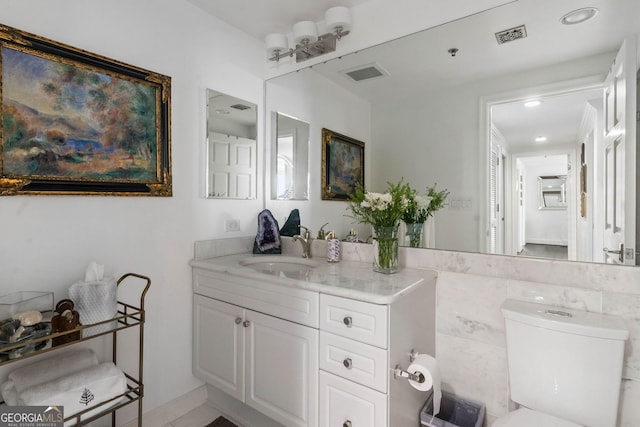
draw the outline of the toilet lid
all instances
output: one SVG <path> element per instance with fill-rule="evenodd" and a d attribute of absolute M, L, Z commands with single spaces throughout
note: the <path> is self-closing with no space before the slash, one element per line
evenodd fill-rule
<path fill-rule="evenodd" d="M 581 427 L 580 425 L 554 417 L 550 415 L 539 412 L 533 411 L 527 408 L 521 408 L 512 412 L 511 412 L 495 421 L 492 425 L 492 427 L 538 427 L 542 426 L 547 427 Z"/>

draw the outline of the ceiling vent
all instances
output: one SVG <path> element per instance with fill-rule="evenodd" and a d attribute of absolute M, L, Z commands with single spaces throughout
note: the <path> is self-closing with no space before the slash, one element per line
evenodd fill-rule
<path fill-rule="evenodd" d="M 342 74 L 344 74 L 352 80 L 356 82 L 360 82 L 362 81 L 380 77 L 387 76 L 388 74 L 379 64 L 373 63 L 341 71 Z"/>
<path fill-rule="evenodd" d="M 526 38 L 527 34 L 525 24 L 520 26 L 516 27 L 510 29 L 495 33 L 498 44 L 502 44 L 520 39 Z"/>
<path fill-rule="evenodd" d="M 230 108 L 234 108 L 234 109 L 242 111 L 245 110 L 250 109 L 251 107 L 246 105 L 240 104 L 233 104 L 235 105 L 231 105 Z"/>

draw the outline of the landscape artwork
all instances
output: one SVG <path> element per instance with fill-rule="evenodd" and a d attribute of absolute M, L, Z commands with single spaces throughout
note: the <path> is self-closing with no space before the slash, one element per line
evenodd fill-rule
<path fill-rule="evenodd" d="M 2 73 L 4 153 L 3 172 L 11 176 L 33 176 L 101 180 L 127 180 L 151 182 L 156 179 L 157 168 L 156 137 L 156 91 L 153 87 L 3 47 L 2 52 Z"/>
<path fill-rule="evenodd" d="M 1 108 L 0 195 L 32 194 L 50 194 L 155 195 L 164 196 L 171 195 L 170 167 L 170 105 L 170 78 L 93 54 L 34 35 L 0 25 Z"/>
<path fill-rule="evenodd" d="M 323 143 L 322 168 L 322 199 L 327 200 L 348 200 L 351 195 L 355 193 L 356 187 L 360 185 L 364 186 L 364 142 L 358 141 L 352 138 L 334 132 L 327 129 L 323 129 L 322 139 Z"/>

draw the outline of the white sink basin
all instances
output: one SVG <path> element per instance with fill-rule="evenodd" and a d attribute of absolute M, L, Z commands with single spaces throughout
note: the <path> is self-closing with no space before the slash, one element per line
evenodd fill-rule
<path fill-rule="evenodd" d="M 274 255 L 276 256 L 265 255 L 246 258 L 240 261 L 240 265 L 250 268 L 258 272 L 284 277 L 300 279 L 307 277 L 310 272 L 315 268 L 322 264 L 312 259 Z"/>

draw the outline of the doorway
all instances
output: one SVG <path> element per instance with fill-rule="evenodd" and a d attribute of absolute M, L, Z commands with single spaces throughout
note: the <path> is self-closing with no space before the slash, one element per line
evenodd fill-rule
<path fill-rule="evenodd" d="M 589 181 L 591 189 L 588 198 L 584 197 L 587 179 L 582 180 L 581 172 L 588 170 L 592 174 L 587 178 L 591 181 L 596 168 L 594 147 L 598 142 L 598 128 L 602 110 L 603 85 L 595 79 L 592 85 L 578 87 L 568 82 L 564 88 L 557 84 L 552 92 L 541 88 L 525 90 L 518 94 L 486 103 L 488 121 L 491 131 L 488 147 L 487 182 L 488 217 L 487 248 L 490 253 L 589 261 L 593 252 L 584 248 L 592 245 L 595 192 L 593 182 Z M 562 194 L 565 199 L 563 206 L 547 206 L 539 201 L 541 197 L 553 198 L 557 191 L 543 192 L 538 181 L 547 177 L 556 177 L 563 180 Z M 501 213 L 495 214 L 497 200 L 502 200 Z M 498 167 L 495 156 L 500 156 L 504 170 Z M 591 212 L 590 216 L 581 215 L 582 211 Z M 496 139 L 500 147 L 496 149 Z"/>

